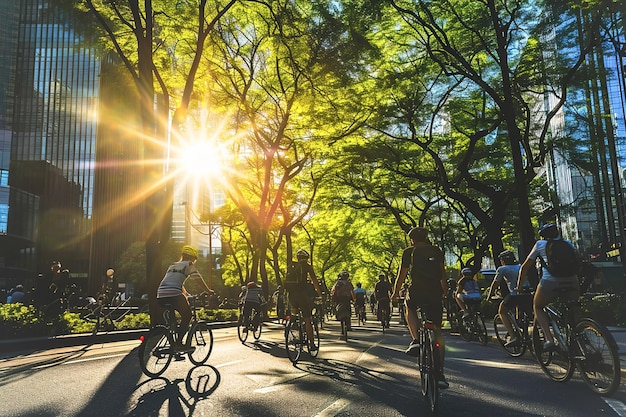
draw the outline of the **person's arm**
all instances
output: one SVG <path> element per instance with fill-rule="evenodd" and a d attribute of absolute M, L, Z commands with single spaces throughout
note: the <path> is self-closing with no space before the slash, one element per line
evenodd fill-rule
<path fill-rule="evenodd" d="M 535 263 L 535 259 L 533 259 L 529 257 L 527 257 L 523 264 L 521 266 L 519 272 L 517 281 L 516 290 L 519 294 L 520 293 L 524 282 L 526 281 L 526 276 L 532 267 L 534 267 Z"/>
<path fill-rule="evenodd" d="M 399 300 L 399 292 L 405 280 L 409 270 L 409 266 L 404 266 L 406 267 L 401 267 L 398 271 L 398 272 L 396 280 L 393 290 L 392 299 L 397 301 L 398 298 Z"/>
<path fill-rule="evenodd" d="M 498 268 L 490 286 L 488 291 L 487 298 L 487 299 L 491 299 L 494 289 L 497 283 L 500 281 L 502 277 L 500 268 Z"/>
<path fill-rule="evenodd" d="M 323 292 L 322 291 L 321 286 L 311 265 L 310 268 L 309 273 L 311 282 L 313 285 L 319 297 L 322 297 Z"/>

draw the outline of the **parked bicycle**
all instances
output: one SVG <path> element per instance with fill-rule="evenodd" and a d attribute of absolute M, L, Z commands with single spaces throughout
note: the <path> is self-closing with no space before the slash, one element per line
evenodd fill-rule
<path fill-rule="evenodd" d="M 245 343 L 247 339 L 249 334 L 252 333 L 255 341 L 259 341 L 262 331 L 263 323 L 261 310 L 265 304 L 262 304 L 260 309 L 253 308 L 250 313 L 250 317 L 246 318 L 243 313 L 243 303 L 240 306 L 240 312 L 238 320 L 238 334 L 239 340 L 243 343 Z"/>
<path fill-rule="evenodd" d="M 417 309 L 417 315 L 420 322 L 418 339 L 420 344 L 420 350 L 417 360 L 418 368 L 420 373 L 421 391 L 427 402 L 431 413 L 435 414 L 438 409 L 440 396 L 438 382 L 438 377 L 443 371 L 441 368 L 441 356 L 440 352 L 441 346 L 436 340 L 435 333 L 435 325 L 425 314 L 421 309 Z"/>
<path fill-rule="evenodd" d="M 462 338 L 467 341 L 477 340 L 485 346 L 488 342 L 488 335 L 484 319 L 480 311 L 480 302 L 483 300 L 466 300 L 466 315 L 461 320 L 459 330 Z"/>
<path fill-rule="evenodd" d="M 510 356 L 515 357 L 523 356 L 528 348 L 533 353 L 533 346 L 531 342 L 531 338 L 530 327 L 533 322 L 532 305 L 532 294 L 517 296 L 520 297 L 526 297 L 530 298 L 527 302 L 531 305 L 527 305 L 526 300 L 520 302 L 525 304 L 523 308 L 510 308 L 507 314 L 510 321 L 513 326 L 514 334 L 510 334 L 504 325 L 501 317 L 498 312 L 494 318 L 494 329 L 497 340 L 503 348 Z M 502 299 L 498 297 L 489 300 L 499 305 Z"/>
<path fill-rule="evenodd" d="M 305 346 L 310 356 L 315 357 L 318 355 L 320 346 L 319 324 L 316 312 L 323 307 L 320 299 L 316 297 L 314 310 L 311 318 L 313 327 L 314 343 L 318 350 L 310 351 L 310 345 L 306 331 L 306 325 L 299 308 L 296 314 L 288 316 L 284 332 L 287 355 L 290 360 L 294 365 L 298 363 Z"/>
<path fill-rule="evenodd" d="M 139 351 L 140 366 L 145 375 L 155 378 L 164 373 L 173 358 L 183 359 L 186 354 L 194 365 L 204 364 L 208 359 L 212 351 L 213 343 L 213 335 L 211 329 L 206 321 L 197 320 L 197 297 L 189 297 L 192 314 L 192 318 L 185 345 L 188 351 L 182 353 L 171 347 L 177 342 L 178 336 L 177 330 L 178 324 L 173 306 L 167 305 L 163 314 L 166 325 L 156 325 L 145 335 L 140 336 L 141 343 Z"/>
<path fill-rule="evenodd" d="M 620 362 L 616 343 L 613 337 L 606 327 L 590 318 L 575 318 L 579 304 L 578 300 L 569 300 L 550 304 L 543 309 L 548 315 L 550 327 L 555 343 L 555 347 L 546 351 L 542 350 L 545 338 L 539 325 L 534 326 L 532 337 L 533 344 L 539 364 L 546 375 L 553 380 L 559 382 L 566 382 L 572 377 L 575 366 L 579 371 L 582 378 L 591 390 L 600 395 L 607 396 L 611 395 L 619 388 L 621 376 Z"/>

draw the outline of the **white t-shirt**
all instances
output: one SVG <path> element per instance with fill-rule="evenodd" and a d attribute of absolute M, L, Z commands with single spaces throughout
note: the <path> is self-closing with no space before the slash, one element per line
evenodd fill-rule
<path fill-rule="evenodd" d="M 546 250 L 547 240 L 540 240 L 536 242 L 528 256 L 531 259 L 536 260 L 540 256 L 547 265 L 549 265 Z M 558 278 L 553 277 L 547 269 L 542 264 L 541 267 L 542 271 L 541 280 L 556 281 Z M 578 282 L 577 276 L 575 275 L 568 277 L 559 277 L 557 281 L 561 282 L 570 280 Z M 570 241 L 564 240 L 569 244 L 573 247 Z"/>
<path fill-rule="evenodd" d="M 170 266 L 161 282 L 157 291 L 157 298 L 174 297 L 183 294 L 182 289 L 184 281 L 191 276 L 195 278 L 202 278 L 201 274 L 197 270 L 193 262 L 187 261 L 180 261 Z"/>

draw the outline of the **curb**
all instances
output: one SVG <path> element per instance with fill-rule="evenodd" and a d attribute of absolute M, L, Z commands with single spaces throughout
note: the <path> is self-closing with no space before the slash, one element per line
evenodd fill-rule
<path fill-rule="evenodd" d="M 0 340 L 0 352 L 8 352 L 22 350 L 38 350 L 83 345 L 88 345 L 133 340 L 138 339 L 150 329 L 139 329 L 104 332 L 98 333 L 94 335 L 90 334 L 80 334 L 62 335 L 50 337 L 37 337 Z M 210 328 L 215 329 L 236 326 L 237 322 L 210 322 Z"/>

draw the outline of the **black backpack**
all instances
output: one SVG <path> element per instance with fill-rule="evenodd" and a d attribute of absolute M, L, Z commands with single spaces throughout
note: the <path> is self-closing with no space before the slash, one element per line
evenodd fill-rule
<path fill-rule="evenodd" d="M 285 280 L 285 284 L 288 285 L 301 284 L 306 282 L 306 275 L 303 270 L 303 266 L 298 262 L 293 262 L 289 267 L 286 273 Z"/>
<path fill-rule="evenodd" d="M 428 287 L 436 287 L 440 288 L 441 272 L 441 262 L 439 258 L 439 249 L 433 246 L 415 246 L 412 253 L 411 276 L 413 279 L 413 284 L 424 285 Z"/>
<path fill-rule="evenodd" d="M 540 256 L 540 262 L 549 272 L 553 277 L 567 277 L 577 275 L 580 269 L 580 260 L 576 251 L 569 243 L 561 239 L 555 240 L 548 240 L 546 246 L 547 264 Z"/>

